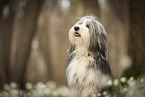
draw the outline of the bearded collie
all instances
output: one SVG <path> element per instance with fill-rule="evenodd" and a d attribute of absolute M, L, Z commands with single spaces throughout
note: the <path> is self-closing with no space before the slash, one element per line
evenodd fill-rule
<path fill-rule="evenodd" d="M 69 49 L 70 55 L 68 59 L 68 64 L 69 64 L 67 68 L 66 73 L 68 85 L 73 91 L 73 97 L 81 97 L 79 96 L 85 97 L 89 97 L 94 93 L 100 92 L 107 89 L 108 88 L 107 84 L 107 80 L 108 78 L 112 78 L 112 75 L 111 70 L 109 65 L 107 49 L 107 34 L 103 26 L 95 17 L 91 16 L 85 16 L 81 18 L 80 19 L 70 30 L 69 33 L 70 48 Z"/>

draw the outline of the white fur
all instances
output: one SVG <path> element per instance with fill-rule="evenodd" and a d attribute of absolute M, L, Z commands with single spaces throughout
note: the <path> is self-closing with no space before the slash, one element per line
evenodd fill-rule
<path fill-rule="evenodd" d="M 99 88 L 99 85 L 98 85 L 101 79 L 100 79 L 102 74 L 101 73 L 99 70 L 93 68 L 89 69 L 86 67 L 90 64 L 89 63 L 94 61 L 94 60 L 91 56 L 87 56 L 83 55 L 85 56 L 77 56 L 72 60 L 67 69 L 67 78 L 68 84 L 70 87 L 74 87 L 75 88 L 79 91 L 83 93 L 79 95 L 89 95 L 93 93 L 97 92 L 97 84 Z M 78 83 L 75 82 L 78 80 Z M 75 76 L 77 77 L 74 77 Z"/>
<path fill-rule="evenodd" d="M 88 65 L 93 62 L 95 61 L 93 57 L 94 56 L 88 56 L 89 51 L 90 39 L 90 34 L 89 30 L 86 26 L 86 23 L 90 21 L 89 19 L 84 19 L 84 22 L 83 20 L 81 25 L 80 25 L 77 23 L 70 29 L 69 34 L 69 39 L 71 44 L 74 45 L 75 45 L 75 50 L 71 53 L 74 54 L 75 54 L 75 56 L 71 61 L 66 71 L 67 78 L 68 84 L 75 92 L 72 93 L 74 93 L 73 97 L 82 96 L 82 97 L 86 97 L 96 92 L 97 92 L 97 88 L 101 87 L 100 86 L 99 84 L 103 75 L 97 68 L 88 68 Z M 76 37 L 75 34 L 74 26 L 79 26 L 79 34 L 82 36 L 80 37 Z"/>
<path fill-rule="evenodd" d="M 69 39 L 72 45 L 73 44 L 74 45 L 75 43 L 76 47 L 80 48 L 78 47 L 82 46 L 85 46 L 87 49 L 89 47 L 90 37 L 89 29 L 86 27 L 86 21 L 84 21 L 82 25 L 77 24 L 77 23 L 70 29 L 69 34 Z M 80 30 L 79 31 L 79 35 L 80 33 L 81 37 L 76 37 L 75 34 L 74 26 L 79 26 Z"/>

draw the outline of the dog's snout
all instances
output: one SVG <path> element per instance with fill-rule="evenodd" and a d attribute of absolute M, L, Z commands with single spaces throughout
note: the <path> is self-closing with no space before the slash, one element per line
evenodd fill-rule
<path fill-rule="evenodd" d="M 78 31 L 80 28 L 77 26 L 75 26 L 74 29 L 76 31 Z"/>

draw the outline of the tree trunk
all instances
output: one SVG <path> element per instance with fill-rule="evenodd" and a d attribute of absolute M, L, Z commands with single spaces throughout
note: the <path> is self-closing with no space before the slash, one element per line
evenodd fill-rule
<path fill-rule="evenodd" d="M 13 25 L 15 18 L 16 13 L 18 5 L 18 1 L 16 0 L 3 0 L 2 2 L 1 0 L 0 8 L 0 12 L 1 10 L 0 15 L 0 86 L 1 86 L 5 83 L 11 82 L 10 81 L 9 77 L 10 75 L 9 71 L 10 61 L 10 57 L 11 41 L 13 33 Z"/>
<path fill-rule="evenodd" d="M 36 32 L 37 26 L 37 22 L 39 15 L 40 10 L 44 0 L 27 0 L 26 3 L 25 9 L 24 11 L 24 15 L 22 23 L 21 31 L 19 32 L 17 36 L 18 36 L 17 39 L 16 48 L 15 50 L 16 52 L 14 56 L 15 56 L 14 60 L 12 64 L 13 64 L 13 66 L 11 70 L 11 79 L 14 81 L 18 82 L 22 88 L 24 88 L 25 78 L 26 69 L 28 60 L 30 55 L 31 45 L 33 38 Z"/>
<path fill-rule="evenodd" d="M 130 56 L 132 60 L 132 65 L 130 69 L 126 70 L 125 74 L 124 72 L 125 77 L 126 75 L 129 76 L 134 76 L 136 77 L 144 73 L 145 73 L 145 17 L 144 19 L 145 15 L 145 10 L 144 12 L 145 6 L 145 1 L 143 0 L 130 0 L 129 6 L 130 10 L 130 18 L 129 16 L 130 22 L 129 20 L 130 25 L 129 38 L 128 49 L 128 53 Z"/>

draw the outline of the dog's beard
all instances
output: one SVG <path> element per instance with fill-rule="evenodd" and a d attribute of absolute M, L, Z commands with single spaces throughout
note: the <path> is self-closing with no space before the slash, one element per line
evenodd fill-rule
<path fill-rule="evenodd" d="M 80 31 L 75 31 L 74 28 L 76 26 L 78 26 L 77 24 L 75 25 L 70 29 L 69 33 L 69 37 L 70 43 L 76 47 L 76 49 L 82 47 L 88 49 L 90 44 L 90 34 L 89 29 L 84 25 L 86 24 L 79 25 L 79 30 Z"/>

